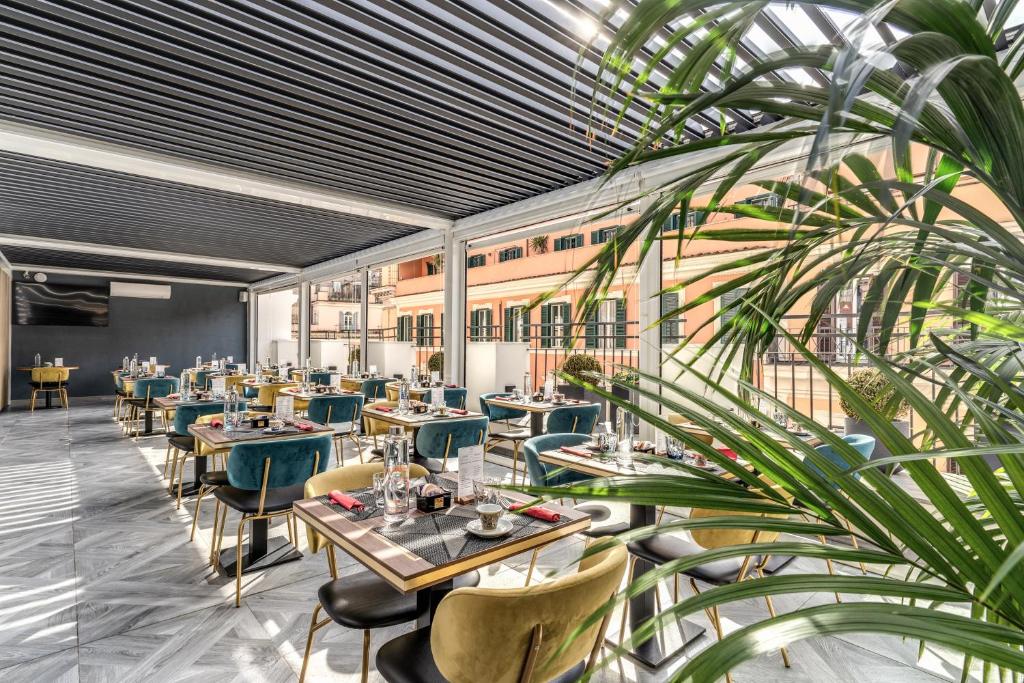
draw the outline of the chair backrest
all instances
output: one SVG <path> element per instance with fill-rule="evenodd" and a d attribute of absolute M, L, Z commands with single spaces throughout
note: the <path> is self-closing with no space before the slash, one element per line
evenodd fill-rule
<path fill-rule="evenodd" d="M 463 387 L 444 387 L 444 402 L 448 408 L 464 409 L 467 397 L 467 389 Z"/>
<path fill-rule="evenodd" d="M 311 372 L 309 375 L 309 380 L 310 384 L 328 386 L 331 384 L 331 372 Z"/>
<path fill-rule="evenodd" d="M 246 363 L 236 363 L 225 363 L 225 369 L 230 370 L 240 370 Z"/>
<path fill-rule="evenodd" d="M 365 434 L 369 436 L 383 434 L 387 434 L 388 430 L 391 425 L 387 421 L 373 419 L 371 415 L 364 413 L 365 430 Z M 368 408 L 373 406 L 390 407 L 395 408 L 398 404 L 398 400 L 390 401 L 376 401 L 371 404 L 368 402 L 364 404 L 364 408 Z"/>
<path fill-rule="evenodd" d="M 349 465 L 324 472 L 307 479 L 304 486 L 304 497 L 310 498 L 327 494 L 332 490 L 347 491 L 369 488 L 372 484 L 373 473 L 384 472 L 384 463 L 372 463 Z M 307 536 L 310 548 L 314 554 L 331 542 L 307 525 Z M 419 464 L 410 464 L 409 476 L 413 479 L 427 476 L 429 472 Z"/>
<path fill-rule="evenodd" d="M 519 419 L 525 417 L 527 413 L 524 411 L 516 410 L 497 405 L 493 405 L 487 402 L 487 399 L 511 397 L 506 393 L 493 392 L 480 395 L 479 399 L 481 411 L 484 415 L 488 416 L 491 421 L 499 421 Z"/>
<path fill-rule="evenodd" d="M 322 396 L 309 399 L 307 410 L 307 416 L 311 421 L 322 424 L 330 424 L 348 422 L 357 424 L 361 414 L 364 399 L 363 395 L 334 395 L 332 396 Z"/>
<path fill-rule="evenodd" d="M 874 436 L 859 434 L 851 434 L 842 437 L 842 440 L 849 444 L 855 451 L 865 459 L 869 458 L 874 449 L 876 441 Z M 843 471 L 851 466 L 830 446 L 825 443 L 814 448 Z M 819 475 L 828 478 L 823 471 L 809 460 L 805 460 L 806 466 Z M 860 478 L 860 473 L 854 473 L 854 478 Z M 839 486 L 834 481 L 833 486 Z"/>
<path fill-rule="evenodd" d="M 565 433 L 590 434 L 595 428 L 600 412 L 600 405 L 596 404 L 568 406 L 556 408 L 550 412 L 547 421 L 546 432 L 550 434 Z"/>
<path fill-rule="evenodd" d="M 362 392 L 368 401 L 386 398 L 386 385 L 388 380 L 384 378 L 372 378 L 363 380 L 361 388 Z"/>
<path fill-rule="evenodd" d="M 70 371 L 68 367 L 40 367 L 31 369 L 31 381 L 41 383 L 62 384 L 68 380 Z"/>
<path fill-rule="evenodd" d="M 449 458 L 457 458 L 459 448 L 472 445 L 482 444 L 488 432 L 488 419 L 483 417 L 441 421 L 423 424 L 417 432 L 416 437 L 416 452 L 424 458 L 442 458 L 447 454 Z"/>
<path fill-rule="evenodd" d="M 245 380 L 253 377 L 250 375 L 243 375 L 229 375 L 225 376 L 225 391 L 230 391 L 234 387 L 237 393 L 244 393 L 244 388 L 241 383 Z"/>
<path fill-rule="evenodd" d="M 133 397 L 138 398 L 151 398 L 165 397 L 178 391 L 179 383 L 178 378 L 143 378 L 136 380 L 133 389 Z"/>
<path fill-rule="evenodd" d="M 530 478 L 531 485 L 540 486 L 557 486 L 565 482 L 560 468 L 542 463 L 539 458 L 539 453 L 544 451 L 555 450 L 564 446 L 577 446 L 590 441 L 590 435 L 580 434 L 565 433 L 561 434 L 546 434 L 533 437 L 524 441 L 523 446 L 524 459 Z"/>
<path fill-rule="evenodd" d="M 179 405 L 175 408 L 174 423 L 174 432 L 181 435 L 188 435 L 188 427 L 196 422 L 199 417 L 205 415 L 209 415 L 223 412 L 224 406 L 222 402 L 205 402 L 193 404 L 183 404 Z"/>
<path fill-rule="evenodd" d="M 323 472 L 329 464 L 331 451 L 331 436 L 325 435 L 311 437 L 242 443 L 232 446 L 227 468 L 228 481 L 232 487 L 248 490 L 272 489 L 300 485 L 316 473 Z M 269 459 L 269 469 L 266 463 Z"/>
<path fill-rule="evenodd" d="M 524 588 L 461 588 L 451 592 L 440 602 L 431 630 L 431 648 L 435 662 L 445 679 L 454 683 L 516 683 L 520 681 L 548 681 L 568 671 L 590 655 L 603 628 L 600 623 L 577 635 L 564 650 L 559 651 L 579 624 L 608 601 L 617 590 L 625 571 L 628 553 L 623 545 L 616 546 L 584 560 L 576 573 Z M 528 660 L 533 662 L 534 670 L 526 671 Z M 531 655 L 531 651 L 537 644 L 539 634 L 539 648 Z"/>
<path fill-rule="evenodd" d="M 389 383 L 385 385 L 386 397 L 387 401 L 397 401 L 399 398 L 399 388 L 397 384 Z"/>
<path fill-rule="evenodd" d="M 259 385 L 257 400 L 258 404 L 262 406 L 267 406 L 274 407 L 276 398 L 283 388 L 298 387 L 298 383 L 274 383 L 272 384 L 263 384 Z"/>
<path fill-rule="evenodd" d="M 197 370 L 195 374 L 194 385 L 195 383 L 197 389 L 201 390 L 205 390 L 208 388 L 209 378 L 213 375 L 219 373 L 219 370 Z"/>

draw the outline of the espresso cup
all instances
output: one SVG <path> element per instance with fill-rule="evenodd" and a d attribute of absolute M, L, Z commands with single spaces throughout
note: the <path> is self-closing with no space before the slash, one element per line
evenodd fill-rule
<path fill-rule="evenodd" d="M 478 505 L 476 509 L 479 517 L 482 530 L 489 531 L 496 529 L 497 525 L 502 513 L 502 509 L 498 504 L 487 503 L 486 504 Z"/>

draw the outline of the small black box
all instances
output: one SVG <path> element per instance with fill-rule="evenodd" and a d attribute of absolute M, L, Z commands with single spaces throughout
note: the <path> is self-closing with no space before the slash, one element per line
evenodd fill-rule
<path fill-rule="evenodd" d="M 417 509 L 425 513 L 430 513 L 444 510 L 450 507 L 452 495 L 451 492 L 445 491 L 446 492 L 428 496 L 417 495 Z"/>

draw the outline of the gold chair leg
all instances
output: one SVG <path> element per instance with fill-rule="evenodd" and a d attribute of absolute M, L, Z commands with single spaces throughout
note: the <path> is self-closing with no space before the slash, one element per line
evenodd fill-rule
<path fill-rule="evenodd" d="M 180 450 L 176 448 L 174 448 L 172 453 L 171 468 L 168 486 L 168 493 L 173 494 L 176 474 L 179 466 Z"/>
<path fill-rule="evenodd" d="M 303 683 L 307 668 L 314 636 L 317 630 L 330 623 L 331 619 L 327 618 L 317 623 L 317 617 L 321 609 L 320 603 L 318 602 L 313 612 L 307 636 L 307 639 L 303 662 L 300 672 L 299 683 Z"/>
<path fill-rule="evenodd" d="M 622 618 L 621 616 L 619 635 L 619 639 L 620 645 L 624 638 L 629 608 L 629 601 L 627 600 L 623 602 Z M 626 584 L 627 586 L 632 583 L 636 565 L 638 558 L 634 556 L 630 560 L 626 576 Z"/>
<path fill-rule="evenodd" d="M 539 547 L 534 549 L 531 557 L 531 561 L 528 570 L 524 586 L 528 587 L 531 581 L 533 572 L 535 568 L 539 553 L 540 549 Z"/>
<path fill-rule="evenodd" d="M 179 467 L 178 477 L 177 496 L 176 509 L 181 509 L 181 504 L 183 489 L 184 466 L 186 457 L 182 457 L 180 466 Z"/>
<path fill-rule="evenodd" d="M 30 402 L 31 400 L 30 409 L 30 413 L 34 413 L 36 398 L 37 391 L 33 388 L 31 395 Z"/>
<path fill-rule="evenodd" d="M 243 515 L 242 519 L 239 521 L 237 533 L 236 559 L 235 563 L 236 569 L 236 595 L 235 604 L 236 608 L 240 608 L 240 601 L 242 582 L 242 571 L 243 533 L 244 527 L 249 518 Z"/>
<path fill-rule="evenodd" d="M 834 566 L 831 559 L 825 559 L 827 570 L 830 576 L 835 576 Z M 842 600 L 840 595 L 837 591 L 835 594 L 834 592 L 835 599 L 837 604 L 841 604 Z M 819 540 L 823 545 L 827 544 L 826 538 L 822 535 L 819 536 Z"/>
<path fill-rule="evenodd" d="M 776 613 L 771 596 L 766 594 L 764 598 L 770 617 L 774 619 L 776 617 Z M 787 647 L 781 647 L 780 651 L 785 668 L 790 668 L 791 664 Z M 760 578 L 764 578 L 764 571 L 759 567 L 755 570 Z"/>
<path fill-rule="evenodd" d="M 370 646 L 370 629 L 364 629 L 363 633 L 362 656 L 362 670 L 361 683 L 368 683 L 369 654 Z"/>
<path fill-rule="evenodd" d="M 207 491 L 206 486 L 202 484 L 197 494 L 196 506 L 195 508 L 193 522 L 191 526 L 190 542 L 193 542 L 200 513 L 201 503 L 202 500 Z"/>
<path fill-rule="evenodd" d="M 513 457 L 512 480 L 512 486 L 516 485 L 517 472 L 518 468 L 518 461 L 519 441 L 513 441 Z M 525 471 L 523 477 L 525 482 Z"/>
<path fill-rule="evenodd" d="M 286 532 L 290 543 L 294 546 L 296 545 L 296 541 L 292 525 L 290 519 L 290 512 L 286 517 Z"/>
<path fill-rule="evenodd" d="M 212 531 L 211 542 L 210 563 L 212 568 L 216 569 L 219 563 L 219 555 L 223 542 L 224 529 L 226 524 L 227 506 L 222 504 L 218 498 L 215 505 L 214 521 L 214 526 Z"/>
<path fill-rule="evenodd" d="M 851 532 L 850 539 L 852 547 L 856 550 L 859 550 L 859 544 L 856 537 L 853 533 L 851 525 L 848 519 L 844 519 L 842 520 L 845 527 Z M 863 575 L 867 575 L 867 571 L 866 566 L 864 562 L 858 562 Z"/>

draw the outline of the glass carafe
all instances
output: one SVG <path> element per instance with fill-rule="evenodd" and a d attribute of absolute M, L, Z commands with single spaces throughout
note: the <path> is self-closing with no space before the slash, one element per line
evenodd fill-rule
<path fill-rule="evenodd" d="M 189 400 L 191 395 L 190 388 L 190 374 L 188 370 L 182 370 L 180 377 L 180 396 L 183 401 Z"/>
<path fill-rule="evenodd" d="M 410 385 L 408 381 L 402 380 L 399 385 L 399 397 L 398 412 L 401 414 L 405 414 L 409 413 L 411 409 L 410 400 Z"/>
<path fill-rule="evenodd" d="M 634 419 L 633 415 L 619 407 L 616 419 L 616 440 L 617 438 L 616 459 L 619 464 L 625 466 L 631 465 L 633 461 L 634 439 Z"/>
<path fill-rule="evenodd" d="M 407 518 L 410 507 L 409 495 L 410 491 L 409 468 L 410 463 L 409 442 L 406 438 L 402 427 L 391 426 L 384 444 L 384 471 L 385 475 L 384 492 L 384 521 L 390 524 L 402 522 Z"/>

